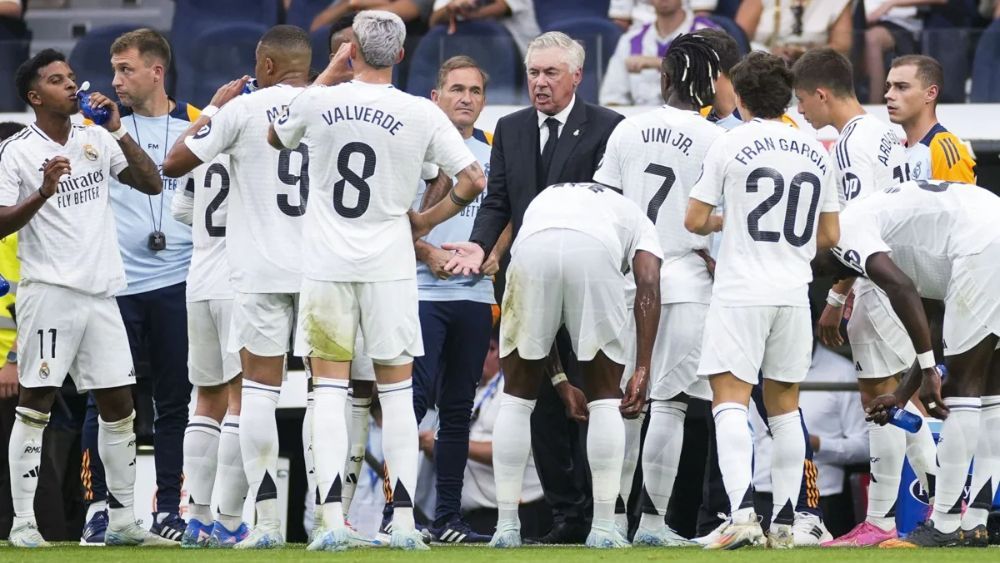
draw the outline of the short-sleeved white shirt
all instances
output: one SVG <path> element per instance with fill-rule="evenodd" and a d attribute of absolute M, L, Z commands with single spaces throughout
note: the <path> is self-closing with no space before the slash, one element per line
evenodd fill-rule
<path fill-rule="evenodd" d="M 416 264 L 407 212 L 415 198 L 423 162 L 435 163 L 451 177 L 477 161 L 455 127 L 438 107 L 428 100 L 399 91 L 392 86 L 352 81 L 337 86 L 308 88 L 290 104 L 288 113 L 275 123 L 275 130 L 284 146 L 305 144 L 316 157 L 310 163 L 312 193 L 304 227 L 303 267 L 306 278 L 323 281 L 375 282 L 415 278 Z"/>
<path fill-rule="evenodd" d="M 951 264 L 956 258 L 980 253 L 992 242 L 1000 237 L 997 219 L 1000 215 L 1000 199 L 984 188 L 964 184 L 927 180 L 909 182 L 887 188 L 849 206 L 841 215 L 841 239 L 834 252 L 843 263 L 867 276 L 867 259 L 879 252 L 890 253 L 895 264 L 913 280 L 921 296 L 932 299 L 944 299 L 951 272 Z"/>
<path fill-rule="evenodd" d="M 594 180 L 617 189 L 639 206 L 654 223 L 664 255 L 661 273 L 661 303 L 695 302 L 708 303 L 711 297 L 712 282 L 703 259 L 693 252 L 710 248 L 710 237 L 693 234 L 684 228 L 684 218 L 691 190 L 700 175 L 702 164 L 712 143 L 726 131 L 707 121 L 695 112 L 664 106 L 628 118 L 619 123 L 608 139 L 603 159 L 594 176 Z M 629 283 L 635 288 L 630 275 Z"/>
<path fill-rule="evenodd" d="M 218 299 L 232 299 L 234 295 L 230 263 L 226 248 L 227 218 L 232 180 L 228 166 L 228 158 L 221 156 L 206 166 L 202 174 L 194 174 L 197 184 L 191 183 L 193 204 L 191 229 L 194 247 L 187 282 L 187 302 L 193 302 Z"/>
<path fill-rule="evenodd" d="M 840 136 L 831 149 L 831 154 L 834 165 L 839 199 L 842 208 L 850 202 L 902 182 L 909 180 L 906 151 L 896 133 L 890 126 L 871 114 L 865 113 L 850 120 L 843 129 Z"/>
<path fill-rule="evenodd" d="M 127 286 L 109 195 L 109 179 L 111 175 L 118 176 L 128 165 L 118 143 L 105 129 L 95 126 L 72 125 L 66 145 L 55 142 L 33 124 L 0 144 L 0 206 L 11 206 L 33 194 L 42 186 L 44 165 L 51 158 L 62 156 L 70 160 L 71 174 L 61 177 L 57 190 L 20 232 L 18 246 L 22 283 L 38 282 L 65 287 L 93 296 L 110 297 Z"/>
<path fill-rule="evenodd" d="M 245 293 L 298 293 L 301 283 L 302 261 L 302 232 L 313 167 L 308 150 L 304 145 L 297 145 L 297 149 L 277 151 L 267 143 L 267 136 L 269 124 L 281 116 L 290 101 L 304 89 L 285 85 L 274 85 L 231 100 L 196 134 L 185 139 L 188 148 L 203 162 L 209 162 L 222 153 L 230 156 L 230 190 L 228 194 L 227 249 L 235 289 Z"/>
<path fill-rule="evenodd" d="M 725 203 L 724 224 L 712 300 L 726 306 L 808 306 L 807 284 L 812 280 L 810 262 L 816 253 L 816 237 L 820 213 L 836 213 L 839 207 L 829 154 L 817 140 L 783 123 L 755 119 L 724 134 L 710 148 L 701 177 L 691 191 L 691 198 L 717 207 Z"/>
<path fill-rule="evenodd" d="M 535 233 L 549 229 L 566 229 L 580 231 L 600 241 L 613 259 L 620 262 L 622 273 L 630 271 L 635 252 L 645 250 L 662 259 L 663 253 L 654 226 L 635 203 L 613 190 L 596 183 L 565 183 L 550 186 L 533 199 L 526 210 L 523 222 L 511 250 L 512 255 L 516 253 L 520 244 Z"/>

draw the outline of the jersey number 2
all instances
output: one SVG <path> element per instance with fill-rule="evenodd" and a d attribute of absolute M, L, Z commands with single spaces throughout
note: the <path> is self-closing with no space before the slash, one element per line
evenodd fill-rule
<path fill-rule="evenodd" d="M 802 172 L 794 176 L 790 184 L 783 227 L 784 238 L 793 246 L 802 247 L 811 240 L 814 228 L 815 214 L 820 194 L 820 179 L 810 172 Z M 762 231 L 759 227 L 759 220 L 779 203 L 784 195 L 785 183 L 784 177 L 775 169 L 767 167 L 755 169 L 748 177 L 746 187 L 747 193 L 757 193 L 760 180 L 770 180 L 774 189 L 773 194 L 763 201 L 748 214 L 747 223 L 749 234 L 753 240 L 763 242 L 780 242 L 782 233 L 775 231 Z M 812 192 L 805 228 L 800 236 L 794 232 L 798 212 L 801 189 L 804 184 L 809 184 Z"/>
<path fill-rule="evenodd" d="M 205 188 L 211 188 L 214 175 L 220 177 L 220 189 L 216 196 L 211 200 L 206 208 L 205 215 L 205 225 L 207 233 L 211 237 L 224 237 L 226 234 L 226 225 L 215 225 L 213 221 L 213 215 L 221 206 L 227 197 L 230 189 L 230 177 L 228 172 L 222 164 L 218 163 L 212 163 L 208 169 L 205 176 L 204 184 Z"/>

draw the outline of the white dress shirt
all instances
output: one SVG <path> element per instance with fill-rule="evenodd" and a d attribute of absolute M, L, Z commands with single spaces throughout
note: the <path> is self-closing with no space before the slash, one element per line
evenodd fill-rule
<path fill-rule="evenodd" d="M 554 115 L 549 115 L 536 110 L 540 132 L 539 141 L 539 153 L 543 152 L 546 143 L 549 135 L 549 130 L 545 123 L 548 118 L 553 117 L 559 122 L 558 135 L 561 136 L 564 127 L 575 104 L 576 99 L 575 92 L 569 104 L 561 111 Z"/>

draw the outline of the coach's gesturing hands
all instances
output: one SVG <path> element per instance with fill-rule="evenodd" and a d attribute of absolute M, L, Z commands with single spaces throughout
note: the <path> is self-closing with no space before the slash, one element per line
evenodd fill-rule
<path fill-rule="evenodd" d="M 454 243 L 446 243 L 442 244 L 442 249 L 456 252 L 449 262 L 445 265 L 445 269 L 449 271 L 453 274 L 470 275 L 479 274 L 485 257 L 483 248 L 478 244 L 471 242 L 458 242 Z"/>
<path fill-rule="evenodd" d="M 56 156 L 45 162 L 43 169 L 43 183 L 39 191 L 41 196 L 46 199 L 55 194 L 58 188 L 59 179 L 63 176 L 71 174 L 71 168 L 69 160 L 63 156 Z"/>

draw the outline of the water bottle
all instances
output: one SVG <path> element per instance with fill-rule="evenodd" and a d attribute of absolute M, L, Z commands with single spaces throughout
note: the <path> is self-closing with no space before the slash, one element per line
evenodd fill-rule
<path fill-rule="evenodd" d="M 252 78 L 246 82 L 243 89 L 242 94 L 249 94 L 259 89 L 259 86 L 256 78 Z"/>
<path fill-rule="evenodd" d="M 921 427 L 923 423 L 923 418 L 919 415 L 895 406 L 889 408 L 888 412 L 890 417 L 888 422 L 893 425 L 910 433 L 916 433 Z"/>
<path fill-rule="evenodd" d="M 0 297 L 6 296 L 9 293 L 11 286 L 7 279 L 0 274 Z"/>
<path fill-rule="evenodd" d="M 945 381 L 948 376 L 948 371 L 947 367 L 943 364 L 938 364 L 936 367 L 940 376 L 942 383 Z"/>
<path fill-rule="evenodd" d="M 83 115 L 97 125 L 104 125 L 110 117 L 110 112 L 107 108 L 99 107 L 96 108 L 91 106 L 89 100 L 89 91 L 90 85 L 89 81 L 84 81 L 77 93 L 77 97 L 79 106 Z"/>

